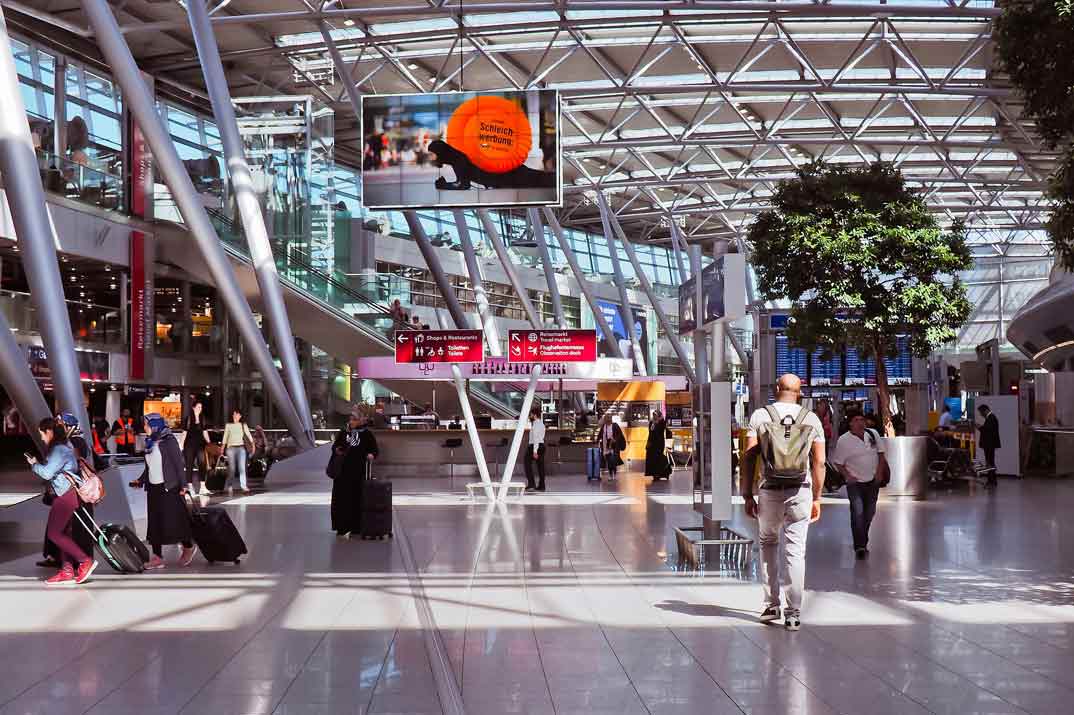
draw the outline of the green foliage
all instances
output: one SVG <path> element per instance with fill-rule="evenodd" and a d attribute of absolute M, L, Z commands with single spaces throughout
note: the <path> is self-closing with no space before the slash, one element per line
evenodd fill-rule
<path fill-rule="evenodd" d="M 994 20 L 993 33 L 998 59 L 1024 97 L 1024 114 L 1035 121 L 1042 136 L 1052 147 L 1060 146 L 1074 130 L 1074 18 L 1069 0 L 1014 0 L 1003 5 L 1003 14 Z"/>
<path fill-rule="evenodd" d="M 889 164 L 877 163 L 865 169 L 817 162 L 799 169 L 798 178 L 781 183 L 774 196 L 771 210 L 763 212 L 749 230 L 748 239 L 761 293 L 767 300 L 790 299 L 794 306 L 789 338 L 805 348 L 835 348 L 843 344 L 855 346 L 867 353 L 889 353 L 898 335 L 909 335 L 914 353 L 925 357 L 932 349 L 953 340 L 972 309 L 956 273 L 971 267 L 972 261 L 962 224 L 944 232 L 921 198 L 908 189 L 900 172 Z"/>
<path fill-rule="evenodd" d="M 1004 13 L 993 22 L 993 34 L 1000 63 L 1024 98 L 1024 114 L 1035 121 L 1039 133 L 1052 148 L 1065 147 L 1065 157 L 1051 180 L 1047 195 L 1055 202 L 1052 215 L 1047 225 L 1049 235 L 1059 261 L 1069 270 L 1074 270 L 1074 149 L 1070 146 L 1074 132 L 1074 0 L 1013 0 L 1003 5 Z"/>

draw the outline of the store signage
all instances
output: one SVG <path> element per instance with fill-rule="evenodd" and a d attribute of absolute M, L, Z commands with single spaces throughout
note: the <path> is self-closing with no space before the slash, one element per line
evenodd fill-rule
<path fill-rule="evenodd" d="M 129 379 L 146 380 L 155 340 L 154 281 L 152 265 L 152 246 L 147 235 L 140 231 L 132 230 L 130 237 L 130 311 Z"/>
<path fill-rule="evenodd" d="M 358 358 L 353 375 L 358 378 L 375 380 L 394 379 L 412 380 L 417 379 L 453 380 L 452 366 L 448 364 L 415 361 L 411 363 L 400 362 L 391 356 L 370 356 Z M 617 358 L 601 358 L 591 362 L 546 363 L 542 365 L 542 378 L 572 380 L 630 380 L 633 376 L 633 366 L 630 360 Z M 505 357 L 489 357 L 479 363 L 465 363 L 458 366 L 460 375 L 464 378 L 492 382 L 516 382 L 529 376 L 534 367 L 534 363 L 508 363 Z"/>
<path fill-rule="evenodd" d="M 508 351 L 507 358 L 509 363 L 539 363 L 594 362 L 597 357 L 597 340 L 595 331 L 589 330 L 510 330 L 508 336 Z"/>
<path fill-rule="evenodd" d="M 401 330 L 396 333 L 395 344 L 395 362 L 405 364 L 442 363 L 481 363 L 484 359 L 484 351 L 483 334 L 481 330 Z"/>

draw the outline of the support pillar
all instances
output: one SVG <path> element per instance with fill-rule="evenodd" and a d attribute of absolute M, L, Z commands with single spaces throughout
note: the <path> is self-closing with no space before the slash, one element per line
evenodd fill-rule
<path fill-rule="evenodd" d="M 672 244 L 680 281 L 684 283 L 688 278 L 688 274 L 686 270 L 680 246 L 683 241 L 678 226 L 673 217 L 669 217 L 671 240 Z"/>
<path fill-rule="evenodd" d="M 646 376 L 645 358 L 634 330 L 634 320 L 633 311 L 627 291 L 615 240 L 609 219 L 610 212 L 603 194 L 598 193 L 598 205 L 600 210 L 603 230 L 609 249 L 615 282 L 620 296 L 620 316 L 624 326 L 624 330 L 631 344 L 636 368 L 640 376 Z"/>
<path fill-rule="evenodd" d="M 83 0 L 82 7 L 93 29 L 99 46 L 132 114 L 151 148 L 156 163 L 196 244 L 201 252 L 219 295 L 245 344 L 254 367 L 260 372 L 265 392 L 277 405 L 282 418 L 300 449 L 309 449 L 313 444 L 277 370 L 259 327 L 231 269 L 227 256 L 170 138 L 157 113 L 155 101 L 142 80 L 140 73 L 106 0 Z"/>
<path fill-rule="evenodd" d="M 281 362 L 283 376 L 295 408 L 310 440 L 313 434 L 312 416 L 295 349 L 295 343 L 285 306 L 277 270 L 262 211 L 247 163 L 234 109 L 218 48 L 204 0 L 188 0 L 187 7 L 189 19 L 222 145 L 235 198 L 241 217 L 251 260 L 262 298 L 264 310 Z"/>
<path fill-rule="evenodd" d="M 487 463 L 469 398 L 469 383 L 463 379 L 459 367 L 453 363 L 451 368 L 458 399 L 477 466 L 480 478 L 483 483 L 486 496 L 490 501 L 494 500 L 495 496 Z"/>
<path fill-rule="evenodd" d="M 51 416 L 48 406 L 30 370 L 26 352 L 16 342 L 11 328 L 2 311 L 0 311 L 0 382 L 10 397 L 21 419 L 26 425 L 30 434 L 43 456 L 48 450 L 41 441 L 37 426 L 40 421 Z"/>
<path fill-rule="evenodd" d="M 529 321 L 534 328 L 539 329 L 544 324 L 532 303 L 525 287 L 522 283 L 493 222 L 487 211 L 479 208 L 477 212 L 489 241 L 493 247 L 510 282 L 523 307 Z"/>
<path fill-rule="evenodd" d="M 706 340 L 707 334 L 705 330 L 699 326 L 694 332 L 693 339 L 695 363 L 694 367 L 698 380 L 709 376 L 707 348 Z M 692 274 L 697 280 L 701 280 L 701 248 L 697 245 L 688 247 Z"/>
<path fill-rule="evenodd" d="M 462 308 L 454 289 L 443 270 L 438 256 L 416 214 L 408 209 L 404 215 L 411 233 L 414 238 L 439 290 L 457 329 L 468 329 L 470 325 L 466 315 Z"/>
<path fill-rule="evenodd" d="M 529 381 L 510 448 L 507 456 L 501 481 L 500 491 L 498 496 L 501 500 L 505 498 L 507 490 L 507 485 L 510 481 L 517 461 L 517 456 L 525 430 L 524 426 L 529 414 L 542 370 L 542 365 L 536 364 L 531 369 Z"/>
<path fill-rule="evenodd" d="M 679 360 L 684 372 L 691 384 L 697 385 L 698 375 L 704 376 L 706 373 L 691 367 L 684 347 L 679 337 L 677 325 L 672 325 L 664 312 L 648 278 L 644 273 L 633 246 L 626 237 L 617 219 L 609 212 L 610 223 L 613 230 L 620 239 L 638 278 L 640 286 L 650 302 L 661 326 Z"/>
<path fill-rule="evenodd" d="M 7 97 L 0 105 L 0 166 L 23 265 L 31 286 L 31 298 L 38 313 L 41 337 L 48 357 L 56 398 L 60 408 L 75 415 L 82 426 L 89 427 L 72 331 L 56 254 L 56 246 L 21 92 L 5 18 L 0 8 L 0 89 Z M 25 356 L 19 362 L 26 364 Z"/>
<path fill-rule="evenodd" d="M 483 284 L 483 279 L 464 213 L 461 209 L 455 209 L 453 213 L 456 224 L 465 261 L 474 293 L 481 325 L 491 355 L 495 357 L 502 357 L 502 351 L 498 331 Z"/>
<path fill-rule="evenodd" d="M 553 265 L 545 238 L 544 225 L 536 208 L 528 208 L 527 214 L 540 255 L 543 271 L 547 284 L 555 322 L 560 329 L 566 329 L 566 323 L 560 294 Z"/>
<path fill-rule="evenodd" d="M 623 357 L 614 333 L 600 309 L 588 281 L 581 270 L 574 253 L 566 238 L 557 218 L 550 208 L 545 207 L 544 211 L 546 220 L 557 239 L 558 243 L 593 314 L 600 331 L 612 351 L 612 357 L 619 358 Z"/>

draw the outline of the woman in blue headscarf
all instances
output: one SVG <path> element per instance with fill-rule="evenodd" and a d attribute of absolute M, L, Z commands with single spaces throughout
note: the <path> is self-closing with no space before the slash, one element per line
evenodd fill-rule
<path fill-rule="evenodd" d="M 193 543 L 189 516 L 183 499 L 186 492 L 184 462 L 177 440 L 171 432 L 164 418 L 158 413 L 150 413 L 143 418 L 143 427 L 146 438 L 145 458 L 146 468 L 144 483 L 147 494 L 147 539 L 154 554 L 145 568 L 156 569 L 165 567 L 162 552 L 163 545 L 182 544 L 180 559 L 181 566 L 190 566 L 197 548 Z"/>

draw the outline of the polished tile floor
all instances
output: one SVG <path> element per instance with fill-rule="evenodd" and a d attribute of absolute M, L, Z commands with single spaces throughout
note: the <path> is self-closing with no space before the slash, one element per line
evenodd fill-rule
<path fill-rule="evenodd" d="M 272 474 L 270 492 L 226 502 L 252 551 L 240 567 L 205 563 L 124 578 L 102 568 L 90 586 L 61 592 L 44 590 L 25 546 L 0 545 L 0 714 L 203 715 L 362 713 L 704 713 L 886 715 L 890 713 L 1070 713 L 1074 705 L 1074 484 L 1050 481 L 1004 482 L 996 495 L 957 492 L 920 503 L 881 503 L 868 562 L 852 559 L 846 501 L 831 499 L 809 539 L 808 594 L 800 633 L 756 624 L 760 593 L 753 567 L 745 573 L 676 574 L 666 565 L 672 526 L 695 524 L 686 473 L 656 487 L 635 476 L 596 487 L 577 477 L 551 477 L 550 491 L 501 508 L 466 502 L 460 480 L 396 479 L 396 538 L 389 543 L 339 539 L 328 530 L 328 483 L 315 465 Z M 740 514 L 737 528 L 754 530 Z"/>

